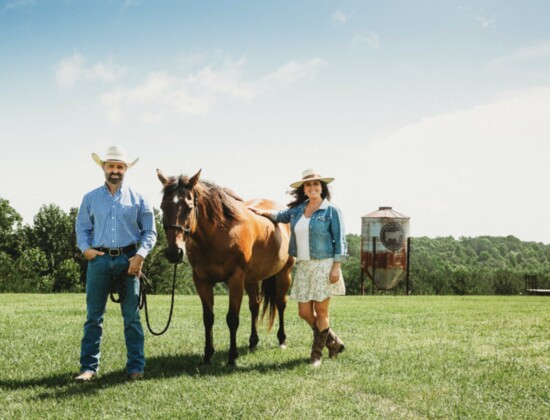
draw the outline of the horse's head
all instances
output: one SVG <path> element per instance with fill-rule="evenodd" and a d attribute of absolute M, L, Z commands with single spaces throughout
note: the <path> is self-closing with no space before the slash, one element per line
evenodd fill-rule
<path fill-rule="evenodd" d="M 160 181 L 163 185 L 163 198 L 160 206 L 163 213 L 163 224 L 166 236 L 168 246 L 165 252 L 166 256 L 171 263 L 181 263 L 185 254 L 185 242 L 194 229 L 193 222 L 196 222 L 197 197 L 194 188 L 199 181 L 200 173 L 200 169 L 195 175 L 190 178 L 186 176 L 174 177 L 166 177 L 162 171 L 157 168 L 157 174 Z"/>

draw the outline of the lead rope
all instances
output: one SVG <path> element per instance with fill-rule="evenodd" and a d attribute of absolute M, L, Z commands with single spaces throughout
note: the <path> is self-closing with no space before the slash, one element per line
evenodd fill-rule
<path fill-rule="evenodd" d="M 175 288 L 177 272 L 177 264 L 174 264 L 174 269 L 171 300 L 171 305 L 168 320 L 163 330 L 159 332 L 155 332 L 152 328 L 150 324 L 148 311 L 147 300 L 147 289 L 151 289 L 151 283 L 144 273 L 141 273 L 140 279 L 140 284 L 139 297 L 138 301 L 140 310 L 145 308 L 146 322 L 149 332 L 155 336 L 159 336 L 165 333 L 168 329 L 170 325 L 172 319 L 175 297 Z"/>

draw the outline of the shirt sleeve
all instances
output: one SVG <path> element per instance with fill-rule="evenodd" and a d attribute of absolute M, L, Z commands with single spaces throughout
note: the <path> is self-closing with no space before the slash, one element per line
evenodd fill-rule
<path fill-rule="evenodd" d="M 156 243 L 157 238 L 157 234 L 154 214 L 154 210 L 147 200 L 143 197 L 141 197 L 140 210 L 138 217 L 138 224 L 140 228 L 141 236 L 140 246 L 137 252 L 140 255 L 145 259 Z"/>
<path fill-rule="evenodd" d="M 348 258 L 347 251 L 347 245 L 345 237 L 345 231 L 343 219 L 341 211 L 337 208 L 333 206 L 333 214 L 331 220 L 330 227 L 332 235 L 334 242 L 334 262 L 343 262 Z"/>
<path fill-rule="evenodd" d="M 75 229 L 77 240 L 77 244 L 80 250 L 83 252 L 92 247 L 92 242 L 93 226 L 92 217 L 90 211 L 89 200 L 85 195 L 80 206 L 75 223 Z"/>

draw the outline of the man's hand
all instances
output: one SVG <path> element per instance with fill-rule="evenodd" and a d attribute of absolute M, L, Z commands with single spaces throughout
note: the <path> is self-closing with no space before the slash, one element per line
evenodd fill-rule
<path fill-rule="evenodd" d="M 141 276 L 141 271 L 143 263 L 144 260 L 142 256 L 138 254 L 137 254 L 133 257 L 129 258 L 129 260 L 128 275 L 133 276 Z"/>
<path fill-rule="evenodd" d="M 104 252 L 99 251 L 92 248 L 90 248 L 85 251 L 84 251 L 83 255 L 85 258 L 85 259 L 89 261 L 92 260 L 98 256 L 104 255 Z"/>

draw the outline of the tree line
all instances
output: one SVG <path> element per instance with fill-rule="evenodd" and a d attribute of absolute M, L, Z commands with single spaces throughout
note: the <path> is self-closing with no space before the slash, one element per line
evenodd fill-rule
<path fill-rule="evenodd" d="M 455 239 L 451 237 L 430 238 L 426 237 L 411 238 L 410 261 L 410 283 L 413 294 L 458 294 L 462 295 L 497 294 L 524 294 L 526 275 L 536 279 L 539 288 L 550 288 L 550 246 L 542 243 L 521 241 L 513 236 L 501 237 L 480 236 Z M 0 292 L 43 293 L 84 292 L 87 264 L 77 246 L 74 226 L 78 208 L 71 208 L 67 213 L 54 204 L 43 205 L 33 219 L 32 225 L 24 225 L 20 214 L 4 199 L 0 197 Z M 171 291 L 173 267 L 164 256 L 166 241 L 159 210 L 155 209 L 158 236 L 156 245 L 145 261 L 143 270 L 152 283 L 152 293 L 164 294 Z M 361 239 L 359 235 L 347 234 L 349 259 L 342 265 L 348 295 L 360 294 L 362 281 L 366 293 L 372 293 L 372 283 L 361 272 Z M 189 264 L 178 265 L 176 291 L 180 294 L 195 294 Z M 403 279 L 392 293 L 404 294 L 406 285 Z M 215 293 L 222 294 L 227 293 L 223 285 L 217 285 Z"/>
<path fill-rule="evenodd" d="M 505 237 L 495 237 L 487 236 L 454 238 L 450 237 L 411 237 L 410 254 L 410 286 L 413 294 L 448 295 L 513 295 L 525 293 L 527 277 L 536 280 L 537 288 L 550 289 L 550 245 L 536 242 L 526 242 L 510 235 Z M 347 235 L 350 257 L 343 268 L 346 285 L 352 294 L 359 293 L 361 280 L 360 269 L 360 246 L 361 239 L 359 235 Z M 398 284 L 395 291 L 389 292 L 404 294 L 406 290 L 406 284 L 404 280 Z M 372 283 L 365 278 L 365 293 L 372 293 Z"/>

